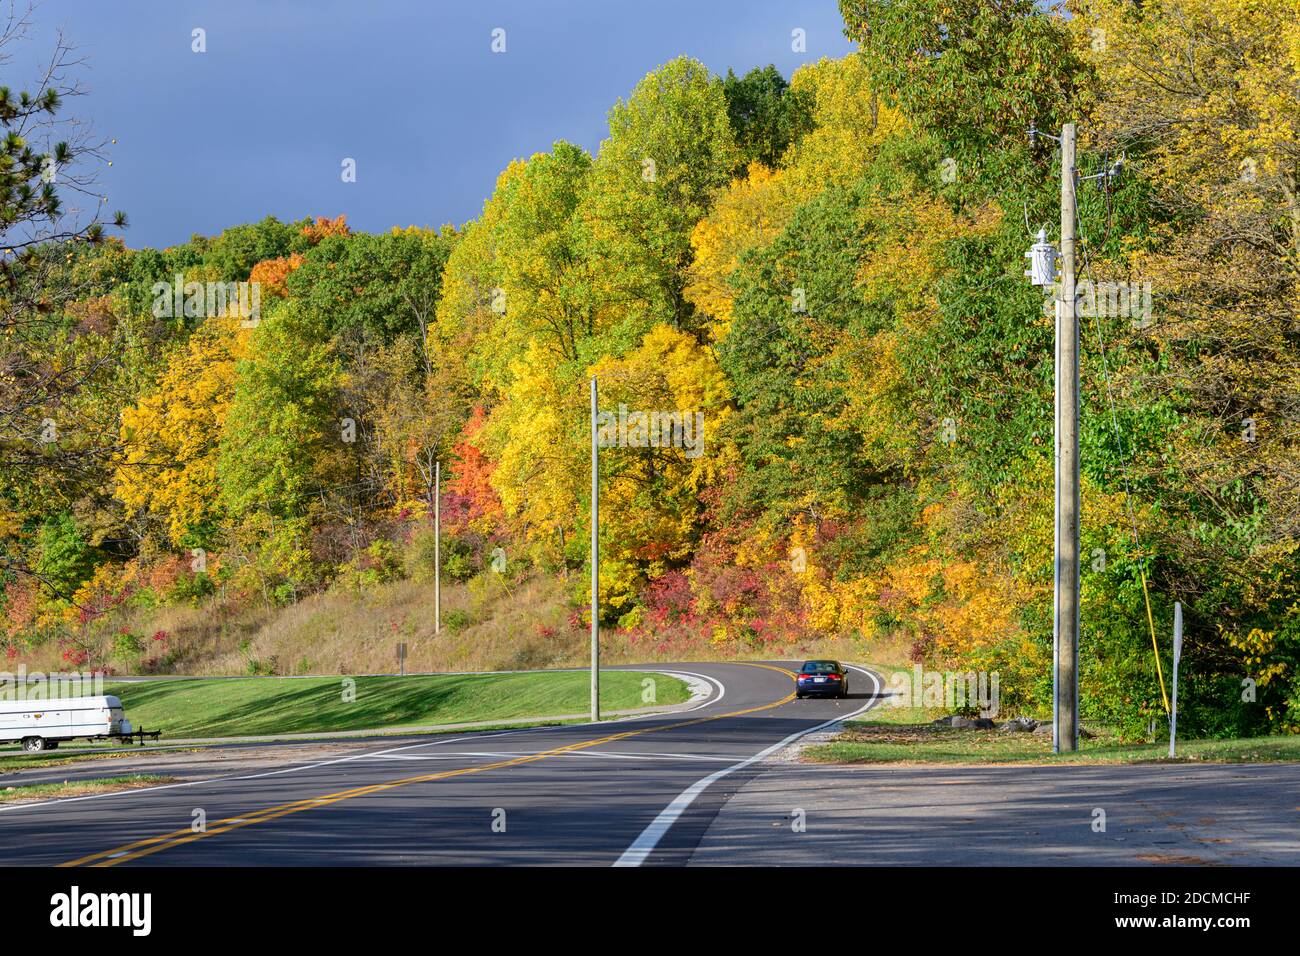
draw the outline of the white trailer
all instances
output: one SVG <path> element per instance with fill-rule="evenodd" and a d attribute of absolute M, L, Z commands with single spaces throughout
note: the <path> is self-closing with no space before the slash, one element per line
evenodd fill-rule
<path fill-rule="evenodd" d="M 0 701 L 0 742 L 20 741 L 24 750 L 34 753 L 56 748 L 60 742 L 78 738 L 96 739 L 129 738 L 134 734 L 130 721 L 126 719 L 120 699 L 114 695 L 36 700 Z"/>

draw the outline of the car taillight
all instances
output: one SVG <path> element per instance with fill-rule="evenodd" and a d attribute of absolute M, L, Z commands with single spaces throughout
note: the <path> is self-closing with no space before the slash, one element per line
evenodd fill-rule
<path fill-rule="evenodd" d="M 834 680 L 839 680 L 841 675 L 835 674 L 828 674 L 824 675 L 829 679 Z"/>

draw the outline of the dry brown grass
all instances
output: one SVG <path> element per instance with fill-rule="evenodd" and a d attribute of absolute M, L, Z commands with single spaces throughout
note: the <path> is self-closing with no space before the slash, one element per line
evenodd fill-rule
<path fill-rule="evenodd" d="M 442 632 L 434 635 L 432 585 L 413 577 L 356 591 L 336 589 L 313 595 L 287 608 L 243 607 L 212 599 L 200 606 L 185 605 L 133 610 L 113 625 L 146 636 L 165 630 L 173 664 L 157 672 L 206 676 L 270 673 L 282 675 L 396 673 L 396 644 L 407 643 L 407 672 L 521 670 L 585 665 L 589 658 L 589 634 L 585 624 L 574 625 L 561 580 L 538 573 L 513 582 L 496 574 L 484 574 L 465 584 L 445 583 L 442 592 Z M 609 663 L 661 663 L 690 660 L 787 659 L 823 656 L 907 667 L 907 643 L 891 640 L 868 645 L 851 639 L 802 641 L 785 644 L 717 644 L 703 637 L 632 638 L 611 628 L 602 633 L 603 660 Z M 10 664 L 9 670 L 24 662 L 29 670 L 69 670 L 52 644 L 37 648 Z M 116 674 L 133 673 L 137 668 L 113 661 Z"/>
<path fill-rule="evenodd" d="M 270 623 L 280 613 L 274 608 L 263 606 L 241 607 L 228 603 L 211 601 L 199 606 L 185 604 L 164 606 L 154 609 L 134 608 L 113 619 L 112 631 L 124 629 L 143 636 L 148 646 L 145 656 L 163 656 L 164 650 L 151 641 L 151 635 L 162 630 L 167 636 L 166 648 L 178 650 L 171 671 L 179 673 L 207 673 L 200 668 L 213 659 L 236 652 L 241 641 Z M 7 670 L 14 670 L 20 663 L 26 665 L 28 672 L 65 672 L 78 669 L 64 661 L 55 641 L 51 640 L 25 652 L 18 658 L 8 663 Z M 114 673 L 132 673 L 139 669 L 110 659 Z"/>
<path fill-rule="evenodd" d="M 583 634 L 570 629 L 559 583 L 539 576 L 510 588 L 495 574 L 464 585 L 445 585 L 442 594 L 443 630 L 434 634 L 433 587 L 409 579 L 381 585 L 356 593 L 334 591 L 312 596 L 278 613 L 252 633 L 246 653 L 237 646 L 202 662 L 193 673 L 222 674 L 247 672 L 250 657 L 278 673 L 391 673 L 397 670 L 396 644 L 407 643 L 406 671 L 491 670 L 528 669 L 576 664 L 581 657 Z"/>
<path fill-rule="evenodd" d="M 445 585 L 442 594 L 443 630 L 434 635 L 432 585 L 409 579 L 373 587 L 361 592 L 333 591 L 315 595 L 274 615 L 246 634 L 250 641 L 245 652 L 234 639 L 222 652 L 194 660 L 186 672 L 200 674 L 247 673 L 250 658 L 277 674 L 394 673 L 397 642 L 407 643 L 407 672 L 535 669 L 585 665 L 589 658 L 589 634 L 585 625 L 574 627 L 561 580 L 540 574 L 512 583 L 498 575 L 483 575 L 464 585 Z M 857 642 L 827 640 L 788 645 L 740 647 L 706 641 L 630 642 L 612 628 L 604 633 L 603 658 L 608 663 L 626 663 L 840 656 L 864 660 L 869 650 Z M 905 649 L 884 645 L 869 655 L 905 663 Z"/>

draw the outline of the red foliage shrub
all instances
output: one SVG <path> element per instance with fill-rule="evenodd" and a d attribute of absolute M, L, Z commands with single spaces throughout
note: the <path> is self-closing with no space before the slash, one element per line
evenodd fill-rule
<path fill-rule="evenodd" d="M 679 622 L 691 622 L 695 620 L 695 600 L 687 575 L 681 571 L 670 571 L 648 584 L 643 597 L 646 610 L 645 619 L 647 624 L 657 625 Z"/>
<path fill-rule="evenodd" d="M 469 419 L 462 430 L 460 441 L 452 449 L 458 461 L 451 480 L 444 485 L 442 508 L 443 520 L 450 531 L 454 532 L 476 519 L 485 518 L 495 520 L 502 516 L 501 501 L 489 482 L 496 465 L 479 449 L 474 440 L 486 423 L 486 415 L 482 406 L 475 406 Z"/>
<path fill-rule="evenodd" d="M 76 647 L 67 647 L 62 654 L 62 660 L 66 663 L 75 668 L 83 666 L 89 659 L 89 654 L 86 650 Z"/>

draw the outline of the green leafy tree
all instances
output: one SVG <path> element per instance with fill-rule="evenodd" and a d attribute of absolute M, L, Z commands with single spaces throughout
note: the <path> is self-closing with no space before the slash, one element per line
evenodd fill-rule
<path fill-rule="evenodd" d="M 773 64 L 762 68 L 756 67 L 740 78 L 730 68 L 723 82 L 723 89 L 739 155 L 737 173 L 755 161 L 774 169 L 788 148 L 812 127 L 812 105 L 806 93 L 793 90 Z"/>
<path fill-rule="evenodd" d="M 330 334 L 367 332 L 388 340 L 402 332 L 417 332 L 424 342 L 434 321 L 442 274 L 455 235 L 448 230 L 440 233 L 417 230 L 378 234 L 335 235 L 325 238 L 306 255 L 304 263 L 287 278 L 289 294 L 320 314 Z"/>
<path fill-rule="evenodd" d="M 263 573 L 263 587 L 277 576 L 295 590 L 313 579 L 308 536 L 323 488 L 335 480 L 341 445 L 340 412 L 335 401 L 341 369 L 335 351 L 326 335 L 323 321 L 309 310 L 292 302 L 262 320 L 251 339 L 248 356 L 236 365 L 237 384 L 226 418 L 217 461 L 217 473 L 223 507 L 232 520 L 235 546 L 253 555 Z"/>
<path fill-rule="evenodd" d="M 37 555 L 33 568 L 35 575 L 57 595 L 66 599 L 70 597 L 80 583 L 87 579 L 94 570 L 96 555 L 71 514 L 64 512 L 49 518 L 42 526 L 36 538 Z"/>
<path fill-rule="evenodd" d="M 269 216 L 259 222 L 231 227 L 211 239 L 195 235 L 191 244 L 198 250 L 204 264 L 215 269 L 216 278 L 222 281 L 246 281 L 254 265 L 265 260 L 279 258 L 294 252 L 304 252 L 311 244 L 302 232 L 309 219 L 285 224 L 273 216 Z"/>
<path fill-rule="evenodd" d="M 864 492 L 872 474 L 860 434 L 844 418 L 848 377 L 836 348 L 848 338 L 867 337 L 880 327 L 882 313 L 872 311 L 854 282 L 861 247 L 871 227 L 862 218 L 862 190 L 832 190 L 797 211 L 793 221 L 771 245 L 749 257 L 733 279 L 738 290 L 731 331 L 719 346 L 720 363 L 731 379 L 738 410 L 729 430 L 741 453 L 740 475 L 729 493 L 737 510 L 756 510 L 780 521 L 802 511 L 820 517 L 844 513 Z"/>
<path fill-rule="evenodd" d="M 980 160 L 980 150 L 1006 138 L 1023 138 L 1031 123 L 1050 130 L 1071 117 L 1071 110 L 1091 72 L 1078 56 L 1063 20 L 1029 0 L 990 3 L 985 0 L 840 0 L 847 36 L 861 45 L 861 52 L 885 99 L 925 129 L 941 137 L 951 150 L 961 150 L 958 161 L 972 167 Z"/>
<path fill-rule="evenodd" d="M 697 61 L 682 56 L 643 78 L 627 101 L 619 101 L 610 112 L 610 136 L 601 145 L 579 213 L 587 231 L 587 248 L 600 281 L 595 291 L 601 307 L 610 314 L 610 325 L 630 318 L 641 335 L 659 321 L 690 331 L 699 324 L 693 307 L 683 294 L 691 257 L 690 232 L 704 214 L 715 190 L 726 184 L 739 158 L 722 85 Z"/>

